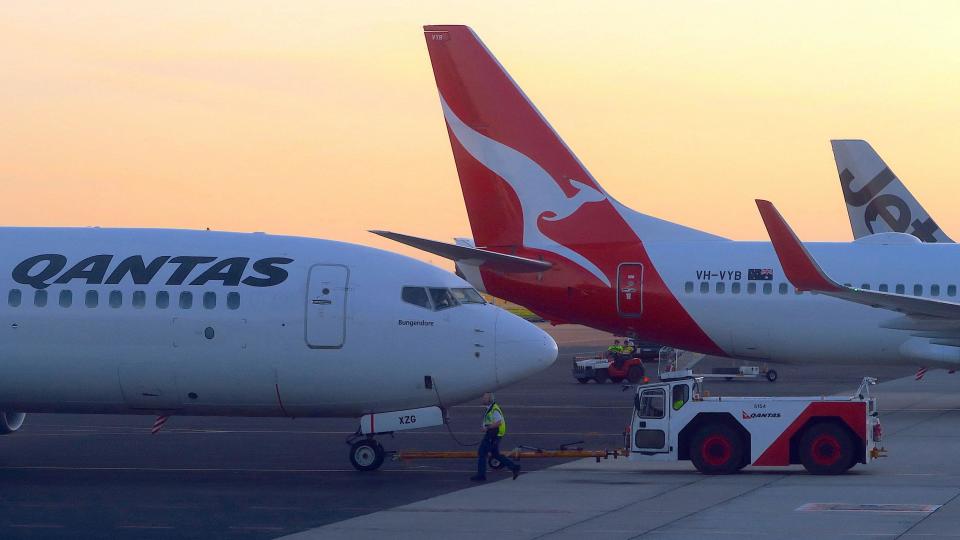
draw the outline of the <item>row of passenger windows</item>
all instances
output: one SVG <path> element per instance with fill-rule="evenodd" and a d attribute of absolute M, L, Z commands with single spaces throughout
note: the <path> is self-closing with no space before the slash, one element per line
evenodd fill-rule
<path fill-rule="evenodd" d="M 435 311 L 438 311 L 464 304 L 485 304 L 486 302 L 480 294 L 473 288 L 456 288 L 418 287 L 408 286 L 402 288 L 401 297 L 404 302 Z"/>
<path fill-rule="evenodd" d="M 58 306 L 66 308 L 71 307 L 74 303 L 74 292 L 66 288 L 55 295 L 49 294 L 47 290 L 40 289 L 33 291 L 33 306 L 44 307 L 55 300 L 49 297 L 55 296 Z M 171 306 L 171 294 L 167 291 L 157 291 L 151 298 L 151 307 L 166 309 Z M 148 300 L 146 291 L 134 291 L 130 296 L 129 301 L 131 306 L 138 309 L 147 307 Z M 96 308 L 100 303 L 100 295 L 98 290 L 87 290 L 82 296 L 82 303 L 88 308 Z M 200 295 L 199 302 L 204 309 L 216 309 L 218 302 L 217 293 L 208 291 Z M 191 309 L 194 305 L 194 296 L 192 292 L 184 291 L 177 296 L 177 305 L 182 309 Z M 115 290 L 106 295 L 106 304 L 113 308 L 121 308 L 124 302 L 122 291 Z M 8 294 L 8 305 L 12 307 L 19 307 L 24 301 L 24 293 L 19 289 L 11 289 Z M 234 311 L 240 307 L 240 294 L 236 292 L 231 292 L 226 295 L 226 308 Z"/>
<path fill-rule="evenodd" d="M 910 289 L 913 296 L 923 296 L 938 297 L 942 295 L 953 297 L 957 296 L 957 285 L 947 285 L 945 288 L 938 284 L 933 284 L 927 287 L 921 284 L 913 284 Z M 778 294 L 786 296 L 791 288 L 787 283 L 762 282 L 762 286 L 754 281 L 746 284 L 746 294 L 758 294 L 758 291 L 766 295 L 773 294 L 775 287 Z M 712 293 L 723 294 L 728 291 L 727 282 L 720 281 L 716 282 L 700 281 L 698 287 L 699 293 L 704 294 Z M 741 282 L 730 282 L 729 287 L 729 294 L 741 294 L 743 288 Z M 892 292 L 899 294 L 907 294 L 907 284 L 894 284 Z M 696 285 L 691 280 L 684 283 L 684 292 L 688 294 L 693 293 Z M 889 284 L 881 283 L 875 289 L 881 292 L 891 292 Z M 860 289 L 869 290 L 873 288 L 871 284 L 864 283 L 859 286 Z M 801 294 L 799 290 L 793 289 L 795 294 Z M 845 286 L 852 287 L 851 283 L 846 283 Z M 711 292 L 711 282 L 713 286 Z"/>

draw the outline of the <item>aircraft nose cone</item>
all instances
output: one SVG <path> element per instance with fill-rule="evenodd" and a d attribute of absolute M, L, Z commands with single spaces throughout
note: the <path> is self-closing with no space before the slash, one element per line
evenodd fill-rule
<path fill-rule="evenodd" d="M 496 371 L 499 384 L 504 385 L 521 380 L 545 369 L 556 361 L 558 354 L 557 344 L 550 335 L 531 323 L 511 313 L 503 311 L 498 314 L 496 324 Z"/>

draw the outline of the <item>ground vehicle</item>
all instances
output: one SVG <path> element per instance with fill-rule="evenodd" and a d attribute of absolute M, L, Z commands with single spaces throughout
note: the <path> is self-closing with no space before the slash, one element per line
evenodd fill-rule
<path fill-rule="evenodd" d="M 704 380 L 686 371 L 663 375 L 660 383 L 642 385 L 637 387 L 629 437 L 630 459 L 637 461 L 661 461 L 690 460 L 699 471 L 708 474 L 726 474 L 735 472 L 747 465 L 762 466 L 783 466 L 800 463 L 813 474 L 841 474 L 857 463 L 867 463 L 885 452 L 879 446 L 882 434 L 875 399 L 869 396 L 869 386 L 877 381 L 866 377 L 853 397 L 705 397 Z"/>
<path fill-rule="evenodd" d="M 658 359 L 661 346 L 657 344 L 645 343 L 636 343 L 632 354 L 618 359 L 612 357 L 608 351 L 575 356 L 572 371 L 573 376 L 580 384 L 585 384 L 591 380 L 601 384 L 605 383 L 608 379 L 616 383 L 626 380 L 633 384 L 642 382 L 646 373 L 644 362 Z"/>

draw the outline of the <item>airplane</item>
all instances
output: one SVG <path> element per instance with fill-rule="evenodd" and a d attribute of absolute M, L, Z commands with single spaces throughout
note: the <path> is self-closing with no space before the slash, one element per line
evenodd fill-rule
<path fill-rule="evenodd" d="M 882 232 L 896 232 L 912 234 L 924 242 L 954 243 L 952 239 L 942 230 L 868 142 L 861 140 L 832 140 L 831 144 L 853 233 L 855 239 Z"/>
<path fill-rule="evenodd" d="M 444 423 L 445 409 L 538 372 L 556 361 L 557 345 L 547 333 L 522 319 L 488 303 L 467 282 L 439 268 L 397 254 L 359 245 L 313 238 L 189 230 L 74 228 L 0 228 L 0 288 L 4 335 L 0 343 L 0 433 L 16 432 L 30 413 L 154 414 L 159 425 L 172 415 L 287 417 L 359 417 L 361 426 L 350 450 L 350 462 L 360 470 L 376 469 L 386 454 L 375 435 Z"/>
<path fill-rule="evenodd" d="M 526 307 L 555 323 L 575 323 L 700 353 L 743 359 L 790 363 L 901 364 L 953 368 L 959 363 L 960 337 L 960 319 L 942 318 L 955 310 L 960 279 L 952 269 L 960 263 L 960 252 L 951 244 L 925 244 L 911 234 L 890 232 L 870 235 L 850 243 L 809 243 L 805 246 L 827 272 L 846 287 L 875 293 L 868 302 L 861 295 L 830 295 L 800 290 L 790 283 L 770 242 L 736 241 L 643 214 L 624 206 L 599 185 L 470 27 L 424 26 L 426 41 L 475 245 L 457 245 L 380 230 L 378 234 L 457 262 L 473 286 Z"/>

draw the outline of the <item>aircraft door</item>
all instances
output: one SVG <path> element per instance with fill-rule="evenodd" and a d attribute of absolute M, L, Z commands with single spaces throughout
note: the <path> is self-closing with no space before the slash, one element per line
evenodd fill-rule
<path fill-rule="evenodd" d="M 312 348 L 339 348 L 343 346 L 346 335 L 346 312 L 347 288 L 349 277 L 349 269 L 342 265 L 322 265 L 314 265 L 310 270 L 308 281 L 306 303 L 306 324 L 305 335 L 308 346 Z"/>
<path fill-rule="evenodd" d="M 670 436 L 669 429 L 669 421 L 666 408 L 666 387 L 656 387 L 643 389 L 640 393 L 635 395 L 635 406 L 633 426 L 633 451 L 646 454 L 665 453 L 670 452 L 669 445 Z"/>
<path fill-rule="evenodd" d="M 642 292 L 643 264 L 639 263 L 622 263 L 618 266 L 617 287 L 617 305 L 618 313 L 624 317 L 640 317 L 642 313 Z"/>

